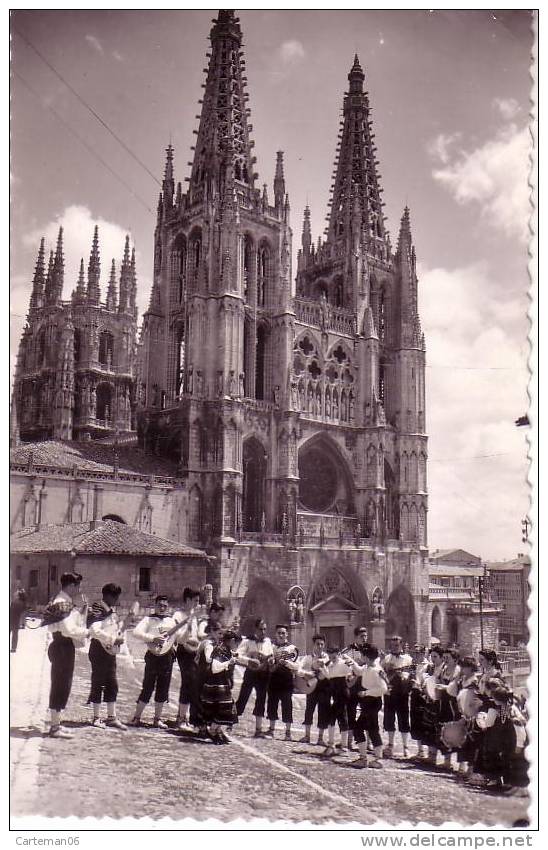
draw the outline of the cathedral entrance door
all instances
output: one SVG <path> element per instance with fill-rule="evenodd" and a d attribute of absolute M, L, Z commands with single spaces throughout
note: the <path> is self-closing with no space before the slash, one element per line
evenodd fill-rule
<path fill-rule="evenodd" d="M 319 633 L 323 635 L 326 642 L 326 647 L 336 647 L 343 648 L 345 643 L 344 636 L 344 626 L 320 626 Z"/>

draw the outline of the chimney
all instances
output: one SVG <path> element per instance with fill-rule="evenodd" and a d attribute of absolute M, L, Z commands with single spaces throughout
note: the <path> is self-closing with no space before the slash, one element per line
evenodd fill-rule
<path fill-rule="evenodd" d="M 90 526 L 90 530 L 94 530 L 97 526 L 102 517 L 103 499 L 103 487 L 97 484 L 94 486 L 93 501 L 93 514 Z"/>

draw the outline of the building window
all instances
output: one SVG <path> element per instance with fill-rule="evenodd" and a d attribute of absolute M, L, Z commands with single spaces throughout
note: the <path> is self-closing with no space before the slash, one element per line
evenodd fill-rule
<path fill-rule="evenodd" d="M 17 565 L 16 568 L 16 580 L 20 581 L 22 577 L 22 569 L 21 565 Z"/>
<path fill-rule="evenodd" d="M 29 589 L 32 589 L 38 587 L 38 577 L 39 573 L 37 569 L 34 569 L 29 571 Z"/>
<path fill-rule="evenodd" d="M 55 565 L 50 565 L 49 570 L 49 577 L 51 582 L 56 583 L 57 581 L 57 566 Z"/>
<path fill-rule="evenodd" d="M 140 567 L 139 570 L 139 592 L 150 592 L 151 588 L 151 568 L 147 567 Z"/>

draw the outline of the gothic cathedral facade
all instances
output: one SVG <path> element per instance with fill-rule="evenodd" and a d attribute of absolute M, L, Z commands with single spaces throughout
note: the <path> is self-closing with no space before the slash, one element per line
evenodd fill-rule
<path fill-rule="evenodd" d="M 93 237 L 86 278 L 83 258 L 76 286 L 69 300 L 63 300 L 64 272 L 63 231 L 60 227 L 55 253 L 51 250 L 47 270 L 45 266 L 45 242 L 42 238 L 36 264 L 28 313 L 19 348 L 14 377 L 10 430 L 12 443 L 48 440 L 86 440 L 128 434 L 135 430 L 136 401 L 135 396 L 135 377 L 137 346 L 137 320 L 135 254 L 131 252 L 127 236 L 118 284 L 114 259 L 111 264 L 106 301 L 101 304 L 99 232 L 96 226 Z"/>
<path fill-rule="evenodd" d="M 239 616 L 243 629 L 259 614 L 271 623 L 288 620 L 304 648 L 314 630 L 323 630 L 330 641 L 348 644 L 355 624 L 368 621 L 378 642 L 397 630 L 410 643 L 427 635 L 427 439 L 425 431 L 425 345 L 418 313 L 416 262 L 408 209 L 404 209 L 395 252 L 386 231 L 365 75 L 356 56 L 348 75 L 325 239 L 313 245 L 308 208 L 305 213 L 295 281 L 292 277 L 292 235 L 282 153 L 278 153 L 272 195 L 258 187 L 239 20 L 231 11 L 220 11 L 212 27 L 209 60 L 189 182 L 185 193 L 174 179 L 174 151 L 169 145 L 154 237 L 154 275 L 150 303 L 143 322 L 137 392 L 139 441 L 145 448 L 175 460 L 188 490 L 188 542 L 207 548 L 212 558 L 212 577 L 218 596 Z"/>

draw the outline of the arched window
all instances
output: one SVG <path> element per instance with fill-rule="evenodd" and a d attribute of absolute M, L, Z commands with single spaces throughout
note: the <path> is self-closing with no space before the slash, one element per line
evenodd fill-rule
<path fill-rule="evenodd" d="M 75 366 L 79 364 L 82 357 L 82 333 L 80 329 L 76 328 L 74 332 L 73 343 L 73 348 L 74 364 Z"/>
<path fill-rule="evenodd" d="M 243 249 L 243 295 L 245 300 L 247 300 L 249 291 L 250 281 L 252 266 L 253 244 L 251 240 L 248 236 L 245 235 Z"/>
<path fill-rule="evenodd" d="M 39 333 L 38 337 L 37 356 L 37 366 L 40 367 L 44 365 L 46 354 L 46 332 L 45 328 L 42 328 Z"/>
<path fill-rule="evenodd" d="M 201 254 L 202 252 L 201 234 L 198 232 L 192 236 L 189 249 L 188 272 L 190 280 L 194 286 L 197 284 L 200 266 L 202 258 Z"/>
<path fill-rule="evenodd" d="M 108 384 L 100 384 L 97 389 L 96 396 L 96 418 L 108 425 L 111 421 L 113 415 L 112 402 L 112 387 Z"/>
<path fill-rule="evenodd" d="M 386 334 L 386 293 L 384 287 L 380 292 L 379 296 L 378 305 L 378 330 L 379 338 L 381 341 L 385 340 Z"/>
<path fill-rule="evenodd" d="M 378 397 L 380 401 L 384 404 L 385 398 L 385 392 L 386 388 L 385 384 L 386 374 L 386 368 L 385 361 L 381 360 L 379 363 L 378 390 Z"/>
<path fill-rule="evenodd" d="M 113 367 L 113 358 L 114 340 L 112 335 L 109 331 L 104 331 L 100 334 L 99 341 L 99 362 L 101 366 L 109 370 Z"/>
<path fill-rule="evenodd" d="M 270 265 L 270 253 L 267 246 L 261 246 L 257 255 L 257 305 L 260 307 L 264 307 L 267 300 L 267 294 Z"/>
<path fill-rule="evenodd" d="M 343 280 L 340 276 L 335 279 L 334 283 L 333 292 L 333 300 L 334 306 L 339 307 L 343 307 Z"/>
<path fill-rule="evenodd" d="M 185 353 L 186 349 L 185 328 L 184 324 L 180 324 L 178 327 L 176 354 L 177 359 L 176 362 L 176 395 L 179 397 L 183 392 L 184 387 L 185 365 Z"/>
<path fill-rule="evenodd" d="M 199 487 L 195 485 L 190 492 L 189 497 L 188 530 L 189 540 L 195 542 L 201 542 L 203 530 L 203 504 L 202 495 Z"/>
<path fill-rule="evenodd" d="M 267 332 L 264 325 L 260 325 L 257 330 L 256 357 L 255 392 L 255 399 L 264 400 L 265 396 L 266 382 L 265 378 L 266 358 L 266 344 Z"/>
<path fill-rule="evenodd" d="M 260 442 L 253 437 L 245 441 L 243 448 L 243 495 L 242 518 L 244 531 L 261 531 L 261 525 L 265 511 L 265 500 L 267 457 L 264 449 Z"/>
<path fill-rule="evenodd" d="M 329 301 L 329 297 L 328 286 L 326 281 L 320 280 L 316 285 L 316 296 L 319 301 L 323 295 L 327 301 Z"/>
<path fill-rule="evenodd" d="M 176 239 L 172 246 L 170 262 L 171 288 L 171 301 L 175 303 L 181 303 L 184 299 L 186 287 L 187 253 L 186 239 L 182 233 Z"/>

